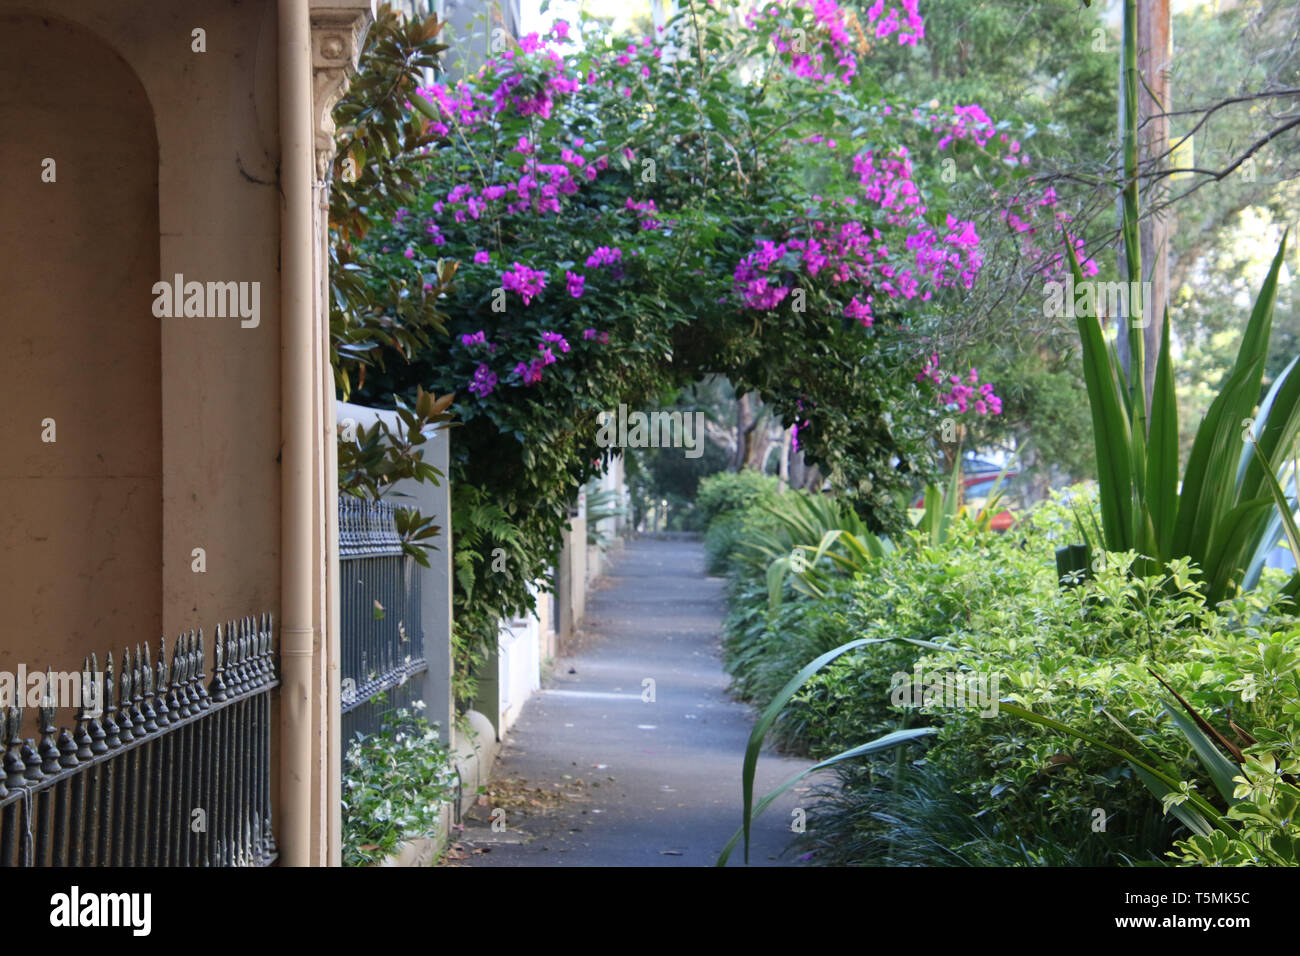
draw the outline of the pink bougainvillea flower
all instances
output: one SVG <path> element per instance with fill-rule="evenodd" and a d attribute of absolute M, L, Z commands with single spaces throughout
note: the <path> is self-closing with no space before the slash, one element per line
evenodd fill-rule
<path fill-rule="evenodd" d="M 514 374 L 522 376 L 524 386 L 531 386 L 540 382 L 542 378 L 543 363 L 541 359 L 535 359 L 530 363 L 518 362 L 514 369 Z"/>
<path fill-rule="evenodd" d="M 547 273 L 532 269 L 516 261 L 511 270 L 502 274 L 501 279 L 502 285 L 505 289 L 518 292 L 523 299 L 525 305 L 530 304 L 533 298 L 539 295 L 546 285 Z"/>
<path fill-rule="evenodd" d="M 588 258 L 585 264 L 587 268 L 595 268 L 620 262 L 622 258 L 622 249 L 600 246 Z"/>
<path fill-rule="evenodd" d="M 476 369 L 472 381 L 468 387 L 469 391 L 481 397 L 485 397 L 493 392 L 498 381 L 498 377 L 486 364 L 480 363 Z"/>
<path fill-rule="evenodd" d="M 539 348 L 543 348 L 546 343 L 557 345 L 562 353 L 569 353 L 570 347 L 564 336 L 558 333 L 550 332 L 542 332 L 543 345 L 539 345 Z"/>
<path fill-rule="evenodd" d="M 866 303 L 860 302 L 855 295 L 845 308 L 845 315 L 858 321 L 865 327 L 870 327 L 873 323 L 874 319 L 871 309 L 872 296 L 868 296 Z"/>
<path fill-rule="evenodd" d="M 566 271 L 566 277 L 567 289 L 570 295 L 574 298 L 581 298 L 584 292 L 585 276 L 568 271 Z"/>
<path fill-rule="evenodd" d="M 939 370 L 939 357 L 936 352 L 930 356 L 916 378 L 917 382 L 927 382 L 933 385 L 940 385 L 946 376 L 949 384 L 948 390 L 939 392 L 938 399 L 946 408 L 961 413 L 973 412 L 981 416 L 1002 414 L 1002 401 L 994 392 L 994 387 L 990 382 L 978 385 L 978 373 L 976 369 L 970 369 L 967 379 L 968 384 L 963 383 L 962 378 L 954 374 L 942 375 Z"/>

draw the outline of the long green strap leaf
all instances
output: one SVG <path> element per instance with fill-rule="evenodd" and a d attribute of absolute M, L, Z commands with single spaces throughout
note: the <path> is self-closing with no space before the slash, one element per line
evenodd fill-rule
<path fill-rule="evenodd" d="M 781 795 L 812 773 L 832 766 L 846 760 L 889 749 L 938 732 L 938 727 L 922 727 L 895 731 L 865 744 L 859 745 L 826 759 L 799 773 L 766 795 L 755 806 L 749 820 L 756 818 Z M 725 866 L 736 845 L 743 837 L 746 841 L 746 862 L 748 862 L 748 835 L 746 827 L 742 825 L 732 836 L 724 847 L 715 866 Z"/>
<path fill-rule="evenodd" d="M 1264 474 L 1266 484 L 1280 513 L 1287 540 L 1293 554 L 1300 565 L 1300 528 L 1297 527 L 1290 504 L 1270 468 L 1265 467 Z M 1252 443 L 1256 453 L 1263 460 L 1263 454 L 1259 451 L 1258 446 Z"/>
<path fill-rule="evenodd" d="M 1189 715 L 1174 704 L 1167 704 L 1166 709 L 1179 728 L 1189 741 L 1220 795 L 1229 805 L 1238 802 L 1234 796 L 1235 785 L 1234 778 L 1241 774 L 1241 770 L 1219 750 Z"/>
<path fill-rule="evenodd" d="M 1191 830 L 1201 836 L 1209 837 L 1214 831 L 1213 827 L 1199 812 L 1183 803 L 1170 804 L 1169 811 L 1173 814 Z M 1150 791 L 1163 802 L 1163 798 L 1174 791 L 1160 780 L 1147 772 L 1140 767 L 1134 766 L 1134 770 Z"/>
<path fill-rule="evenodd" d="M 1187 465 L 1171 552 L 1177 556 L 1189 556 L 1211 576 L 1210 570 L 1217 561 L 1216 538 L 1223 532 L 1223 518 L 1239 503 L 1236 476 L 1237 451 L 1242 431 L 1242 421 L 1250 417 L 1258 400 L 1264 360 L 1261 356 L 1255 363 L 1232 373 L 1220 394 L 1213 401 L 1197 432 Z"/>
<path fill-rule="evenodd" d="M 1239 502 L 1255 496 L 1250 487 L 1259 483 L 1258 472 L 1248 467 L 1244 483 L 1239 482 L 1239 445 L 1243 423 L 1253 418 L 1260 394 L 1271 331 L 1277 283 L 1286 241 L 1285 236 L 1255 303 L 1232 371 L 1220 394 L 1216 397 L 1197 431 L 1186 472 L 1172 548 L 1175 555 L 1188 555 L 1205 567 L 1211 559 L 1221 517 Z M 1285 430 L 1285 423 L 1275 439 L 1280 441 Z"/>
<path fill-rule="evenodd" d="M 1283 457 L 1288 456 L 1300 422 L 1300 380 L 1290 375 L 1297 362 L 1293 359 L 1270 389 L 1256 416 L 1252 432 L 1275 472 L 1280 471 Z M 1270 329 L 1276 302 L 1277 288 L 1288 237 L 1284 234 L 1265 280 L 1257 296 L 1248 330 L 1256 325 L 1255 316 L 1259 315 L 1259 329 Z M 1260 466 L 1252 454 L 1243 448 L 1241 462 L 1245 467 L 1245 476 L 1238 475 L 1244 496 L 1253 497 L 1262 492 Z M 1267 355 L 1268 343 L 1266 338 L 1262 346 L 1262 353 Z"/>
<path fill-rule="evenodd" d="M 1147 456 L 1147 478 L 1145 492 L 1154 539 L 1152 548 L 1143 552 L 1157 557 L 1162 564 L 1170 560 L 1173 531 L 1178 505 L 1178 416 L 1170 347 L 1170 317 L 1167 307 L 1164 313 L 1160 348 L 1153 391 L 1149 444 Z"/>
<path fill-rule="evenodd" d="M 1099 500 L 1107 550 L 1120 552 L 1132 549 L 1132 500 L 1130 424 L 1118 386 L 1118 380 L 1100 324 L 1095 316 L 1076 316 L 1081 345 L 1084 375 L 1092 416 L 1099 482 Z M 1068 260 L 1076 283 L 1082 283 L 1084 279 L 1068 233 L 1064 233 Z"/>
<path fill-rule="evenodd" d="M 830 650 L 819 656 L 804 667 L 778 692 L 758 720 L 751 734 L 745 750 L 742 774 L 743 807 L 744 811 L 742 833 L 745 843 L 745 862 L 748 862 L 749 835 L 752 818 L 754 779 L 757 761 L 765 735 L 790 700 L 810 677 L 827 664 L 845 653 L 861 647 L 890 643 L 906 643 L 932 650 L 952 650 L 936 643 L 905 637 L 888 637 L 884 638 L 863 638 L 848 642 Z"/>
<path fill-rule="evenodd" d="M 1205 571 L 1207 595 L 1214 604 L 1243 586 L 1244 569 L 1249 565 L 1252 552 L 1276 510 L 1272 501 L 1267 498 L 1259 498 L 1241 504 L 1228 513 L 1222 521 L 1223 531 L 1216 546 L 1216 559 Z"/>

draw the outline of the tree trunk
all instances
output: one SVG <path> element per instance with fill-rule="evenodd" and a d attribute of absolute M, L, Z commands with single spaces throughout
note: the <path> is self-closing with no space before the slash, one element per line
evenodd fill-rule
<path fill-rule="evenodd" d="M 746 456 L 749 430 L 752 424 L 752 416 L 749 393 L 737 397 L 736 404 L 736 418 L 737 438 L 736 449 L 731 462 L 731 470 L 738 471 L 744 467 Z"/>
<path fill-rule="evenodd" d="M 771 418 L 769 410 L 761 405 L 756 412 L 746 440 L 746 458 L 743 466 L 761 473 L 766 473 L 766 463 L 777 440 L 771 429 Z"/>
<path fill-rule="evenodd" d="M 806 465 L 804 471 L 803 479 L 800 486 L 802 489 L 815 492 L 820 491 L 824 480 L 819 468 L 815 465 Z"/>
<path fill-rule="evenodd" d="M 784 491 L 789 484 L 791 472 L 792 442 L 793 432 L 791 428 L 786 428 L 782 433 L 778 473 L 780 491 Z"/>

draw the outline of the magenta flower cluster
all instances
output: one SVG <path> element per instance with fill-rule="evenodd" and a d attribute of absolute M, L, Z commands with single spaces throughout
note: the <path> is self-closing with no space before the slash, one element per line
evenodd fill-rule
<path fill-rule="evenodd" d="M 538 347 L 543 348 L 549 344 L 557 345 L 562 354 L 570 352 L 570 346 L 564 337 L 558 333 L 550 332 L 542 332 L 543 344 Z"/>
<path fill-rule="evenodd" d="M 618 263 L 622 261 L 622 250 L 618 248 L 613 248 L 602 246 L 595 249 L 585 262 L 586 268 L 597 268 Z"/>
<path fill-rule="evenodd" d="M 817 33 L 811 38 L 802 27 L 779 30 L 772 38 L 778 53 L 788 56 L 788 66 L 795 75 L 822 84 L 848 84 L 858 72 L 853 40 L 844 11 L 835 0 L 794 0 L 794 6 L 811 12 Z M 880 41 L 896 35 L 900 45 L 916 45 L 924 36 L 924 22 L 918 10 L 919 0 L 901 0 L 903 10 L 884 0 L 877 0 L 866 12 L 867 28 Z M 760 27 L 764 19 L 778 20 L 786 14 L 781 5 L 773 3 L 749 11 L 745 24 L 752 29 Z"/>
<path fill-rule="evenodd" d="M 930 356 L 922 370 L 916 377 L 918 382 L 928 382 L 943 389 L 947 378 L 946 390 L 939 393 L 940 402 L 960 413 L 971 411 L 980 416 L 995 415 L 1002 413 L 1002 399 L 995 394 L 992 383 L 980 384 L 977 370 L 971 367 L 965 380 L 956 375 L 944 375 L 940 370 L 938 353 Z"/>
<path fill-rule="evenodd" d="M 645 230 L 659 229 L 663 224 L 657 217 L 656 205 L 653 199 L 642 202 L 635 201 L 629 196 L 626 201 L 626 208 L 638 213 L 640 218 L 640 229 Z"/>
<path fill-rule="evenodd" d="M 925 218 L 927 210 L 914 179 L 912 162 L 905 146 L 884 155 L 869 150 L 853 157 L 852 167 L 862 188 L 862 206 L 879 209 L 882 222 L 906 230 L 902 254 L 892 254 L 879 228 L 855 218 L 836 226 L 816 217 L 795 225 L 781 242 L 761 241 L 757 250 L 736 265 L 732 286 L 746 307 L 766 311 L 774 310 L 794 288 L 781 276 L 790 274 L 797 268 L 810 278 L 825 277 L 833 286 L 852 282 L 874 292 L 860 299 L 856 293 L 843 311 L 866 327 L 873 325 L 875 293 L 893 299 L 929 301 L 935 290 L 952 287 L 972 288 L 983 263 L 975 224 L 948 216 L 943 231 L 932 227 Z M 849 195 L 838 203 L 850 213 L 859 206 L 859 200 Z"/>
<path fill-rule="evenodd" d="M 509 271 L 502 273 L 501 278 L 502 287 L 507 290 L 517 292 L 522 298 L 525 305 L 530 304 L 533 298 L 537 297 L 545 287 L 547 278 L 547 272 L 532 269 L 516 261 Z"/>
<path fill-rule="evenodd" d="M 797 284 L 814 283 L 837 294 L 843 315 L 869 328 L 890 302 L 929 301 L 939 289 L 972 289 L 984 264 L 976 224 L 947 215 L 942 224 L 930 217 L 906 147 L 862 149 L 858 143 L 813 134 L 803 141 L 830 150 L 860 150 L 843 156 L 859 186 L 852 195 L 828 199 L 816 195 L 802 216 L 772 224 L 770 233 L 733 267 L 732 293 L 745 308 L 771 312 L 790 299 Z M 419 90 L 441 114 L 431 131 L 443 136 L 501 129 L 508 120 L 549 118 L 583 87 L 601 87 L 630 98 L 636 86 L 653 102 L 655 90 L 647 80 L 679 68 L 662 66 L 661 48 L 650 36 L 596 55 L 593 68 L 581 67 L 558 51 L 570 42 L 570 24 L 558 20 L 547 35 L 531 34 L 487 62 L 477 76 L 452 84 L 433 84 Z M 611 167 L 610 156 L 575 135 L 556 142 L 513 126 L 504 149 L 514 148 L 508 162 L 495 165 L 486 185 L 459 180 L 433 206 L 433 214 L 482 232 L 477 245 L 489 245 L 487 223 L 513 216 L 546 217 L 560 214 Z M 813 83 L 843 88 L 858 72 L 855 34 L 913 46 L 926 35 L 917 0 L 876 0 L 853 22 L 835 0 L 786 0 L 761 5 L 749 13 L 748 24 L 770 37 L 788 73 Z M 1020 143 L 999 132 L 979 104 L 967 104 L 941 115 L 918 107 L 910 112 L 918 127 L 935 135 L 940 149 L 965 141 L 1005 165 L 1029 163 Z M 1058 211 L 1051 189 L 1010 203 L 1002 219 L 1024 244 L 1023 256 L 1046 271 L 1063 265 L 1055 233 L 1068 218 Z M 624 248 L 600 245 L 585 258 L 587 274 L 564 268 L 564 291 L 570 299 L 583 299 L 592 282 L 623 279 Z M 551 274 L 516 261 L 500 275 L 501 286 L 530 305 L 545 292 Z M 545 333 L 536 353 L 513 368 L 527 387 L 541 383 L 544 368 L 570 349 L 559 333 Z M 946 404 L 998 415 L 1001 405 L 992 388 L 956 380 L 941 396 Z M 652 198 L 629 195 L 621 200 L 640 234 L 673 226 Z M 489 394 L 497 381 L 481 364 L 470 385 L 474 394 Z M 431 221 L 422 240 L 438 245 L 447 240 Z M 586 328 L 582 339 L 608 345 L 609 333 Z M 638 143 L 619 143 L 624 161 L 636 163 Z M 492 255 L 480 248 L 473 253 L 474 264 L 491 267 Z"/>
<path fill-rule="evenodd" d="M 514 374 L 521 375 L 524 386 L 532 386 L 538 384 L 542 379 L 542 369 L 545 363 L 539 358 L 527 363 L 520 361 L 514 368 Z"/>
<path fill-rule="evenodd" d="M 996 131 L 993 121 L 977 103 L 964 106 L 954 106 L 952 118 L 934 117 L 935 130 L 943 133 L 936 147 L 942 150 L 955 141 L 968 139 L 983 149 L 994 136 Z"/>
<path fill-rule="evenodd" d="M 492 393 L 498 381 L 498 376 L 492 372 L 489 366 L 484 363 L 478 363 L 468 390 L 482 398 Z"/>
<path fill-rule="evenodd" d="M 897 34 L 899 44 L 914 46 L 925 37 L 924 22 L 919 13 L 918 0 L 901 0 L 906 23 L 900 21 L 898 9 L 891 6 L 886 13 L 885 0 L 877 0 L 867 12 L 868 23 L 874 26 L 874 34 L 877 39 L 884 39 Z"/>
<path fill-rule="evenodd" d="M 556 332 L 545 331 L 541 333 L 542 341 L 537 344 L 538 357 L 526 362 L 521 360 L 514 366 L 513 373 L 521 377 L 523 385 L 531 387 L 541 382 L 544 368 L 558 361 L 553 349 L 557 347 L 561 354 L 568 354 L 572 349 L 564 336 Z M 603 333 L 603 343 L 608 343 L 608 333 Z M 584 334 L 584 338 L 592 337 Z M 497 380 L 493 377 L 493 384 Z"/>

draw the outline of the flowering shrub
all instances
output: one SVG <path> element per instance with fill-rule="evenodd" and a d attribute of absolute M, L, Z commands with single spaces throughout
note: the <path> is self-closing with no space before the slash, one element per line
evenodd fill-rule
<path fill-rule="evenodd" d="M 492 267 L 492 254 L 479 247 L 530 231 L 529 241 L 565 276 L 564 292 L 573 300 L 587 296 L 592 270 L 602 270 L 607 286 L 644 279 L 651 268 L 698 257 L 688 219 L 664 218 L 661 201 L 700 219 L 699 194 L 662 186 L 656 173 L 663 144 L 687 138 L 671 112 L 660 122 L 661 107 L 680 98 L 684 62 L 663 53 L 680 53 L 693 31 L 721 30 L 722 11 L 713 4 L 670 22 L 664 37 L 572 50 L 567 23 L 545 37 L 531 35 L 487 64 L 474 80 L 423 88 L 435 133 L 450 138 L 449 149 L 481 172 L 478 184 L 449 179 L 447 189 L 433 188 L 430 212 L 473 227 L 464 231 L 474 265 Z M 829 172 L 840 166 L 835 190 L 799 197 L 804 207 L 781 221 L 763 217 L 756 232 L 780 231 L 779 239 L 758 236 L 731 269 L 731 295 L 717 295 L 714 305 L 764 312 L 805 308 L 811 286 L 837 297 L 834 313 L 871 329 L 882 309 L 896 318 L 943 290 L 970 290 L 984 261 L 975 224 L 947 213 L 936 220 L 925 197 L 940 192 L 939 183 L 919 183 L 910 147 L 895 142 L 914 134 L 926 137 L 927 161 L 962 140 L 975 145 L 994 168 L 1027 164 L 1030 157 L 975 104 L 954 106 L 951 115 L 859 99 L 852 102 L 871 125 L 842 138 L 812 132 L 798 142 L 830 154 L 812 159 Z M 869 9 L 865 27 L 830 0 L 798 0 L 751 10 L 745 22 L 751 30 L 736 60 L 754 59 L 766 48 L 785 55 L 764 82 L 791 95 L 820 91 L 830 99 L 859 75 L 856 51 L 868 43 L 867 34 L 914 44 L 925 30 L 914 1 L 898 9 L 879 2 Z M 1024 256 L 1042 261 L 1045 276 L 1063 268 L 1062 255 L 1034 245 L 1070 216 L 1056 210 L 1056 193 L 1048 188 L 1031 200 L 1020 190 L 1002 214 L 1009 227 L 1025 235 Z M 578 211 L 595 216 L 592 233 L 637 244 L 631 255 L 646 257 L 634 273 L 621 245 L 596 244 L 571 259 L 564 232 L 547 239 L 535 231 L 553 216 L 556 227 Z M 526 307 L 541 299 L 551 274 L 538 258 L 482 278 L 518 295 Z M 516 358 L 510 372 L 520 386 L 536 385 L 541 366 Z M 730 160 L 738 178 L 752 183 L 768 162 L 749 162 L 737 152 Z M 709 119 L 722 147 L 735 149 L 722 132 L 726 104 L 719 102 Z M 653 115 L 617 104 L 634 87 Z M 809 156 L 775 149 L 771 159 L 806 167 Z M 596 136 L 575 135 L 595 114 L 607 121 Z M 679 272 L 712 280 L 717 267 Z M 623 190 L 628 188 L 617 211 L 604 199 Z M 669 242 L 647 242 L 644 232 L 663 232 Z M 791 186 L 790 177 L 767 174 L 772 185 Z M 702 158 L 712 162 L 707 129 Z M 709 90 L 717 99 L 736 89 Z M 540 126 L 538 120 L 565 120 Z"/>
<path fill-rule="evenodd" d="M 446 258 L 460 260 L 456 282 L 439 302 L 450 335 L 403 361 L 370 372 L 367 387 L 376 396 L 423 386 L 455 391 L 464 428 L 457 431 L 453 480 L 480 487 L 528 532 L 508 574 L 488 571 L 494 541 L 486 537 L 472 560 L 475 597 L 511 614 L 530 603 L 525 586 L 552 558 L 568 499 L 612 451 L 596 444 L 596 414 L 621 402 L 635 404 L 711 373 L 726 375 L 741 391 L 756 390 L 798 433 L 799 449 L 854 500 L 876 531 L 900 527 L 908 487 L 930 467 L 938 419 L 954 410 L 996 416 L 1001 404 L 989 383 L 920 381 L 916 373 L 933 351 L 927 326 L 944 302 L 950 308 L 978 283 L 986 260 L 980 230 L 948 193 L 940 161 L 979 168 L 982 180 L 1018 199 L 1007 205 L 1047 271 L 1062 264 L 1052 227 L 1060 210 L 1054 194 L 1026 185 L 1027 151 L 972 103 L 945 110 L 882 89 L 870 73 L 872 49 L 924 40 L 924 22 L 915 0 L 875 3 L 860 18 L 831 0 L 796 0 L 762 5 L 737 22 L 735 0 L 687 0 L 656 37 L 609 37 L 595 25 L 558 23 L 547 36 L 530 35 L 490 59 L 472 77 L 409 91 L 410 114 L 432 139 L 418 158 L 426 181 L 409 208 L 376 224 L 367 241 L 369 253 L 411 273 L 408 289 L 431 285 Z"/>

